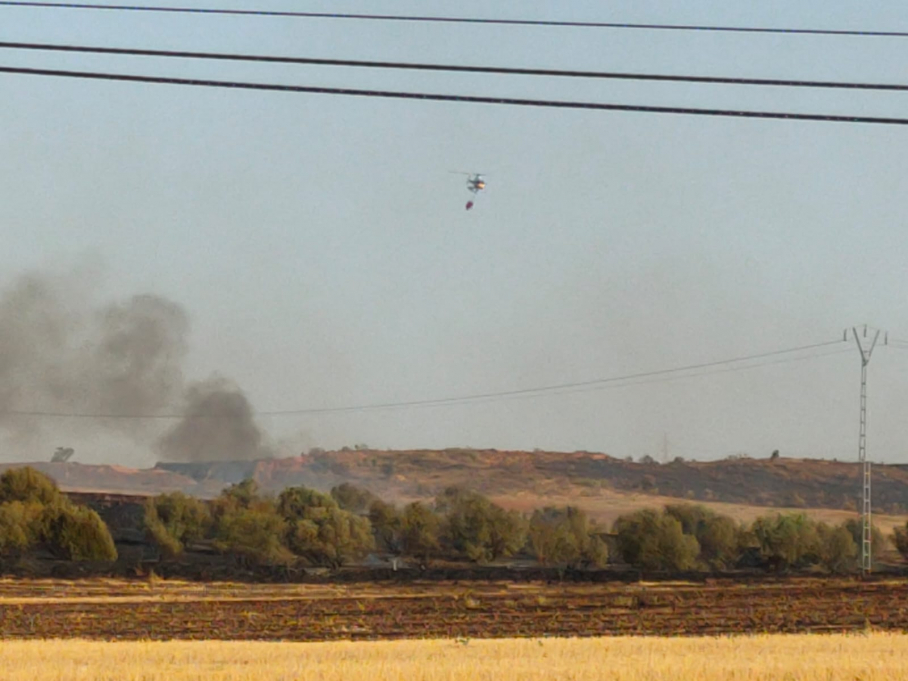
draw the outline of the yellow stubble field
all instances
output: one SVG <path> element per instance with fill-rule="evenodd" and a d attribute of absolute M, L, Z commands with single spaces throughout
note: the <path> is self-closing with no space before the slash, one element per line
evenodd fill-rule
<path fill-rule="evenodd" d="M 765 635 L 722 637 L 647 637 L 500 639 L 496 640 L 422 640 L 304 643 L 217 641 L 145 642 L 105 642 L 78 640 L 0 641 L 0 673 L 5 681 L 327 681 L 596 681 L 646 681 L 660 679 L 679 681 L 894 681 L 908 678 L 908 635 L 895 633 L 819 635 Z"/>

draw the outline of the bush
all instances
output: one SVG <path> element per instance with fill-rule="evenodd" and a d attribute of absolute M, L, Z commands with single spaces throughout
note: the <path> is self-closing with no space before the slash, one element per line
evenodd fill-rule
<path fill-rule="evenodd" d="M 404 555 L 415 557 L 425 562 L 438 553 L 440 549 L 440 543 L 439 539 L 441 522 L 439 516 L 421 502 L 414 502 L 404 507 L 401 519 L 401 548 Z"/>
<path fill-rule="evenodd" d="M 312 564 L 338 567 L 367 554 L 374 546 L 369 520 L 340 508 L 333 497 L 302 487 L 294 487 L 283 490 L 278 499 L 278 511 L 288 524 L 287 545 L 293 553 L 305 558 Z"/>
<path fill-rule="evenodd" d="M 555 508 L 548 507 L 534 512 L 529 522 L 528 537 L 530 545 L 537 560 L 546 565 L 563 565 L 567 567 L 587 566 L 598 567 L 607 563 L 608 553 L 607 546 L 595 535 L 585 512 L 574 507 Z"/>
<path fill-rule="evenodd" d="M 19 501 L 14 501 L 0 505 L 0 555 L 17 555 L 31 547 L 36 539 L 33 530 L 33 522 L 25 504 Z"/>
<path fill-rule="evenodd" d="M 402 540 L 401 535 L 403 524 L 402 516 L 396 507 L 381 500 L 375 500 L 369 508 L 369 517 L 377 549 L 393 553 L 399 553 L 402 548 Z"/>
<path fill-rule="evenodd" d="M 904 527 L 896 527 L 892 536 L 892 540 L 896 549 L 904 558 L 908 559 L 908 521 Z"/>
<path fill-rule="evenodd" d="M 271 503 L 259 503 L 247 508 L 231 508 L 222 513 L 217 520 L 214 532 L 215 546 L 221 551 L 234 554 L 253 564 L 289 564 L 293 562 L 293 555 L 282 542 L 287 530 L 287 524 Z"/>
<path fill-rule="evenodd" d="M 95 511 L 85 507 L 63 503 L 46 506 L 44 512 L 46 530 L 45 541 L 50 551 L 58 558 L 75 561 L 114 561 L 117 557 L 117 552 L 108 528 Z"/>
<path fill-rule="evenodd" d="M 211 516 L 205 503 L 195 498 L 187 496 L 179 492 L 163 494 L 146 501 L 144 511 L 144 524 L 149 537 L 166 557 L 174 557 L 182 553 L 186 545 L 203 538 L 211 522 Z"/>
<path fill-rule="evenodd" d="M 750 529 L 762 556 L 768 566 L 780 570 L 812 564 L 819 561 L 819 538 L 815 523 L 803 514 L 778 514 L 774 516 L 764 516 L 756 519 Z"/>
<path fill-rule="evenodd" d="M 830 526 L 824 523 L 820 523 L 816 526 L 818 539 L 818 562 L 829 571 L 838 574 L 855 570 L 858 564 L 857 558 L 860 552 L 859 547 L 855 542 L 852 533 L 846 525 Z"/>
<path fill-rule="evenodd" d="M 664 512 L 645 509 L 629 515 L 619 517 L 614 524 L 619 552 L 625 562 L 640 569 L 653 570 L 681 571 L 694 568 L 699 554 L 699 544 L 694 536 L 684 534 L 681 523 L 678 519 Z"/>
<path fill-rule="evenodd" d="M 863 541 L 863 520 L 860 518 L 852 518 L 844 522 L 843 526 L 847 529 L 858 548 L 860 554 Z M 878 555 L 877 552 L 889 549 L 889 542 L 887 538 L 881 530 L 876 525 L 871 523 L 871 539 L 872 555 Z"/>
<path fill-rule="evenodd" d="M 677 504 L 665 506 L 665 513 L 681 522 L 683 534 L 695 536 L 700 548 L 699 556 L 701 561 L 712 569 L 723 569 L 735 566 L 740 556 L 740 528 L 731 518 L 718 514 L 703 506 L 687 504 Z"/>
<path fill-rule="evenodd" d="M 436 501 L 436 509 L 445 515 L 443 537 L 454 552 L 475 562 L 486 562 L 513 555 L 522 549 L 526 541 L 526 523 L 518 513 L 505 510 L 480 494 L 450 487 Z"/>
<path fill-rule="evenodd" d="M 24 467 L 6 470 L 0 477 L 0 504 L 16 501 L 27 503 L 38 503 L 44 505 L 49 505 L 57 502 L 62 498 L 55 482 L 49 477 L 30 467 Z"/>

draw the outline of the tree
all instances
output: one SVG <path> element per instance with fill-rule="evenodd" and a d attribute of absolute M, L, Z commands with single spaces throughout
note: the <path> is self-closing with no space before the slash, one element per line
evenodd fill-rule
<path fill-rule="evenodd" d="M 366 514 L 374 502 L 379 501 L 378 497 L 368 490 L 361 488 L 349 483 L 343 483 L 331 489 L 330 495 L 337 503 L 341 509 L 347 511 L 360 515 Z"/>
<path fill-rule="evenodd" d="M 61 494 L 56 484 L 50 477 L 30 467 L 8 469 L 0 477 L 0 504 L 15 501 L 28 503 L 33 502 L 45 505 L 53 504 L 61 499 Z"/>
<path fill-rule="evenodd" d="M 32 546 L 37 541 L 32 528 L 33 522 L 25 504 L 19 500 L 0 504 L 0 556 L 17 556 Z"/>
<path fill-rule="evenodd" d="M 452 550 L 474 562 L 486 562 L 513 555 L 523 547 L 526 541 L 526 523 L 518 513 L 506 510 L 491 502 L 481 494 L 456 488 L 449 488 L 436 499 L 436 509 L 446 517 L 442 535 Z"/>
<path fill-rule="evenodd" d="M 288 565 L 294 561 L 294 557 L 284 543 L 288 524 L 277 510 L 273 500 L 260 495 L 257 483 L 251 479 L 247 479 L 224 490 L 210 505 L 211 517 L 211 532 L 215 547 L 222 552 L 234 554 L 247 564 L 267 564 Z"/>
<path fill-rule="evenodd" d="M 596 536 L 585 512 L 580 509 L 568 506 L 563 508 L 548 507 L 535 510 L 529 522 L 528 533 L 529 543 L 537 560 L 543 564 L 576 567 L 582 565 L 599 567 L 606 563 L 608 555 L 607 546 Z"/>
<path fill-rule="evenodd" d="M 425 562 L 438 553 L 440 549 L 439 535 L 441 522 L 439 516 L 421 502 L 413 502 L 404 507 L 401 519 L 401 548 L 404 555 L 411 556 Z"/>
<path fill-rule="evenodd" d="M 860 518 L 850 518 L 844 522 L 843 526 L 848 530 L 860 553 L 861 548 L 863 541 L 863 520 Z M 871 539 L 872 553 L 874 556 L 887 549 L 889 542 L 887 538 L 884 534 L 876 525 L 871 523 Z"/>
<path fill-rule="evenodd" d="M 147 500 L 144 507 L 144 524 L 149 537 L 167 557 L 173 557 L 182 553 L 186 545 L 203 537 L 211 522 L 211 515 L 206 505 L 202 501 L 178 492 L 163 494 Z"/>
<path fill-rule="evenodd" d="M 626 563 L 642 569 L 676 571 L 687 570 L 695 567 L 699 551 L 699 544 L 694 536 L 684 534 L 681 523 L 678 519 L 665 513 L 649 509 L 645 509 L 635 513 L 619 517 L 614 524 L 619 552 Z"/>
<path fill-rule="evenodd" d="M 700 548 L 700 558 L 709 568 L 722 569 L 733 566 L 739 558 L 740 532 L 738 525 L 729 517 L 718 514 L 703 506 L 690 504 L 670 504 L 665 507 L 665 513 L 677 519 L 681 524 L 683 533 L 696 538 Z"/>
<path fill-rule="evenodd" d="M 278 511 L 288 524 L 287 544 L 291 551 L 314 564 L 337 567 L 366 555 L 374 546 L 369 519 L 341 509 L 333 497 L 304 487 L 292 487 L 284 490 L 278 497 Z"/>
<path fill-rule="evenodd" d="M 858 546 L 855 542 L 852 533 L 845 524 L 833 527 L 823 523 L 818 523 L 816 527 L 818 543 L 818 558 L 821 565 L 831 572 L 837 574 L 852 571 L 857 567 Z"/>
<path fill-rule="evenodd" d="M 402 546 L 402 540 L 401 535 L 403 523 L 401 514 L 396 507 L 381 500 L 376 500 L 371 504 L 368 515 L 378 549 L 392 553 L 400 553 Z"/>
<path fill-rule="evenodd" d="M 758 517 L 751 526 L 751 531 L 763 558 L 769 566 L 781 570 L 808 565 L 818 560 L 819 540 L 815 524 L 802 513 Z"/>
<path fill-rule="evenodd" d="M 221 551 L 234 554 L 251 564 L 268 564 L 287 565 L 294 561 L 293 555 L 283 543 L 288 525 L 271 504 L 257 504 L 249 508 L 233 508 L 226 511 L 218 517 L 214 532 L 214 544 Z"/>
<path fill-rule="evenodd" d="M 908 523 L 907 521 L 904 527 L 895 527 L 893 535 L 892 534 L 893 543 L 896 549 L 904 558 L 908 559 Z"/>
<path fill-rule="evenodd" d="M 117 552 L 108 528 L 96 512 L 86 507 L 64 503 L 45 506 L 46 528 L 45 541 L 53 554 L 62 559 L 76 561 L 116 561 Z"/>

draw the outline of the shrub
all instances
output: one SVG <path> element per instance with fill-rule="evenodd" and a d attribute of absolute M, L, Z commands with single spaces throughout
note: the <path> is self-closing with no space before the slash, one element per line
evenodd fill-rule
<path fill-rule="evenodd" d="M 114 561 L 117 557 L 117 552 L 108 528 L 96 512 L 86 507 L 72 505 L 67 503 L 59 503 L 44 507 L 46 533 L 44 539 L 50 551 L 59 558 L 75 561 Z"/>
<path fill-rule="evenodd" d="M 537 560 L 543 564 L 556 565 L 563 565 L 567 567 L 588 566 L 603 566 L 607 561 L 608 553 L 606 544 L 593 534 L 593 529 L 585 512 L 574 507 L 555 508 L 548 507 L 534 512 L 529 522 L 528 537 L 530 545 Z"/>
<path fill-rule="evenodd" d="M 369 520 L 340 508 L 333 497 L 304 487 L 294 487 L 283 490 L 278 499 L 278 510 L 288 525 L 287 545 L 293 553 L 307 559 L 310 563 L 338 567 L 350 561 L 361 557 L 374 547 Z"/>
<path fill-rule="evenodd" d="M 35 541 L 30 520 L 28 516 L 25 504 L 19 501 L 0 504 L 0 555 L 16 555 L 28 549 Z"/>
<path fill-rule="evenodd" d="M 893 542 L 896 549 L 904 558 L 908 559 L 908 521 L 904 527 L 896 527 L 892 536 Z"/>
<path fill-rule="evenodd" d="M 263 502 L 247 508 L 234 508 L 226 510 L 217 519 L 214 532 L 214 543 L 219 550 L 234 554 L 253 564 L 289 564 L 293 562 L 293 555 L 282 542 L 287 530 L 287 524 L 271 503 Z"/>
<path fill-rule="evenodd" d="M 427 561 L 439 552 L 440 548 L 439 538 L 441 521 L 437 514 L 420 502 L 413 502 L 404 507 L 401 519 L 401 548 L 404 555 L 415 557 L 423 561 Z"/>
<path fill-rule="evenodd" d="M 832 573 L 842 573 L 854 570 L 857 566 L 857 557 L 859 553 L 859 546 L 855 542 L 851 532 L 844 524 L 834 527 L 820 522 L 816 527 L 818 540 L 818 555 L 819 563 Z"/>
<path fill-rule="evenodd" d="M 619 551 L 624 561 L 633 566 L 648 570 L 659 570 L 678 571 L 691 569 L 695 567 L 699 551 L 699 544 L 694 536 L 684 534 L 681 523 L 678 519 L 663 512 L 646 509 L 629 515 L 619 517 L 614 525 Z"/>
<path fill-rule="evenodd" d="M 769 566 L 780 570 L 807 565 L 818 561 L 819 547 L 819 539 L 815 523 L 803 514 L 778 514 L 774 516 L 764 516 L 756 519 L 750 529 L 764 560 Z"/>
<path fill-rule="evenodd" d="M 436 509 L 444 514 L 443 537 L 450 547 L 458 554 L 475 562 L 485 562 L 512 555 L 520 551 L 526 541 L 526 523 L 518 513 L 505 510 L 480 494 L 455 488 L 448 488 L 436 501 Z"/>
<path fill-rule="evenodd" d="M 403 523 L 401 514 L 396 507 L 381 500 L 375 500 L 369 508 L 369 518 L 376 544 L 379 549 L 393 553 L 401 552 L 402 544 L 401 534 Z"/>
<path fill-rule="evenodd" d="M 8 502 L 17 501 L 26 503 L 33 502 L 45 505 L 53 504 L 62 498 L 55 482 L 49 477 L 30 467 L 8 469 L 0 477 L 0 504 Z"/>
<path fill-rule="evenodd" d="M 696 537 L 700 550 L 699 559 L 709 567 L 715 569 L 727 568 L 736 564 L 740 556 L 740 528 L 731 518 L 716 513 L 702 505 L 682 504 L 675 504 L 665 506 L 665 513 L 681 522 L 682 533 Z"/>
<path fill-rule="evenodd" d="M 165 556 L 174 557 L 182 553 L 186 545 L 203 537 L 211 522 L 211 516 L 205 503 L 200 500 L 177 492 L 170 494 L 163 494 L 146 501 L 144 511 L 144 523 L 148 536 L 159 548 Z"/>

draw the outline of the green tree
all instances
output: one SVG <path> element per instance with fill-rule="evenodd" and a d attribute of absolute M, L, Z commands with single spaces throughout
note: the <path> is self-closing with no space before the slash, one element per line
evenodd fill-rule
<path fill-rule="evenodd" d="M 292 487 L 284 490 L 278 497 L 278 510 L 288 524 L 287 544 L 291 551 L 314 564 L 337 567 L 366 555 L 374 546 L 370 523 L 368 519 L 340 508 L 333 497 L 304 487 Z"/>
<path fill-rule="evenodd" d="M 678 519 L 668 514 L 650 509 L 645 509 L 635 513 L 619 517 L 614 525 L 619 552 L 626 563 L 642 569 L 675 571 L 688 570 L 695 567 L 699 553 L 699 544 L 694 536 L 684 534 L 681 523 Z"/>
<path fill-rule="evenodd" d="M 64 503 L 46 506 L 44 510 L 46 529 L 45 542 L 53 554 L 62 559 L 76 561 L 114 561 L 117 557 L 117 552 L 108 528 L 96 512 L 86 507 Z"/>
<path fill-rule="evenodd" d="M 699 559 L 709 567 L 715 569 L 723 569 L 735 565 L 740 556 L 740 528 L 731 518 L 716 513 L 702 505 L 686 504 L 671 504 L 665 506 L 665 513 L 680 521 L 683 534 L 695 536 L 700 548 Z"/>
<path fill-rule="evenodd" d="M 608 553 L 606 544 L 595 535 L 595 531 L 584 510 L 569 506 L 564 508 L 548 507 L 534 511 L 528 525 L 528 538 L 530 546 L 537 560 L 545 565 L 563 565 L 567 567 L 588 566 L 600 567 L 607 562 Z"/>
<path fill-rule="evenodd" d="M 34 502 L 44 505 L 52 504 L 60 500 L 62 496 L 56 484 L 50 477 L 30 467 L 8 469 L 0 477 L 0 504 L 15 501 L 27 503 Z"/>
<path fill-rule="evenodd" d="M 402 515 L 396 507 L 381 500 L 375 500 L 369 508 L 369 518 L 372 528 L 377 548 L 380 550 L 392 553 L 399 553 L 402 549 L 402 540 L 401 535 L 403 524 Z"/>
<path fill-rule="evenodd" d="M 443 538 L 455 552 L 475 562 L 486 562 L 513 555 L 526 544 L 526 522 L 518 513 L 506 510 L 493 503 L 481 494 L 456 488 L 449 488 L 436 499 L 436 509 L 444 515 Z"/>
<path fill-rule="evenodd" d="M 852 571 L 857 567 L 859 550 L 850 530 L 846 525 L 830 526 L 825 523 L 818 523 L 816 527 L 818 546 L 818 558 L 821 565 L 831 572 L 838 574 Z"/>
<path fill-rule="evenodd" d="M 904 527 L 895 527 L 892 537 L 892 541 L 896 549 L 904 558 L 908 559 L 908 523 L 907 521 Z"/>
<path fill-rule="evenodd" d="M 887 538 L 877 525 L 871 523 L 871 538 L 872 554 L 875 556 L 889 548 L 889 542 Z M 859 554 L 863 541 L 863 520 L 859 517 L 846 520 L 843 525 L 849 532 L 858 548 Z"/>
<path fill-rule="evenodd" d="M 415 557 L 424 562 L 437 555 L 440 550 L 440 531 L 441 521 L 438 515 L 429 508 L 420 502 L 413 502 L 404 507 L 401 519 L 401 547 L 403 555 Z"/>
<path fill-rule="evenodd" d="M 802 513 L 791 513 L 758 517 L 752 525 L 751 531 L 763 558 L 770 567 L 781 570 L 808 565 L 818 561 L 819 547 L 819 539 L 815 523 Z"/>
<path fill-rule="evenodd" d="M 20 501 L 15 501 L 0 504 L 0 556 L 17 556 L 32 546 L 36 540 L 33 529 L 33 521 L 29 516 L 27 506 Z"/>
<path fill-rule="evenodd" d="M 214 545 L 223 552 L 234 554 L 249 564 L 265 564 L 288 565 L 294 561 L 293 555 L 284 544 L 284 538 L 287 531 L 287 524 L 272 504 L 259 502 L 247 508 L 235 507 L 227 509 L 216 518 L 214 529 Z"/>
<path fill-rule="evenodd" d="M 223 552 L 233 554 L 249 565 L 262 565 L 267 564 L 288 565 L 294 562 L 294 556 L 284 543 L 287 531 L 287 523 L 277 509 L 274 500 L 261 495 L 257 483 L 250 478 L 227 488 L 210 504 L 212 536 L 216 548 Z"/>
<path fill-rule="evenodd" d="M 162 494 L 147 500 L 144 506 L 144 524 L 149 537 L 167 557 L 174 557 L 182 553 L 186 545 L 203 538 L 211 522 L 211 515 L 205 503 L 200 500 L 185 495 L 179 492 L 168 494 Z"/>

